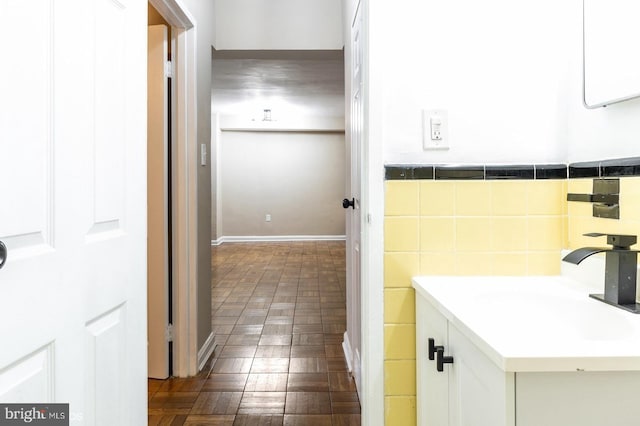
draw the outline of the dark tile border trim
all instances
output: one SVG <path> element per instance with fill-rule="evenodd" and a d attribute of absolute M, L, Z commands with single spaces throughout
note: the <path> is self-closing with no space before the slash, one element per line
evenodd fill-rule
<path fill-rule="evenodd" d="M 485 166 L 485 179 L 489 180 L 508 179 L 534 179 L 535 174 L 534 165 L 516 165 L 512 166 Z"/>
<path fill-rule="evenodd" d="M 484 179 L 485 174 L 485 170 L 484 166 L 435 166 L 435 179 L 440 180 L 455 180 Z"/>
<path fill-rule="evenodd" d="M 615 160 L 608 160 L 601 162 L 600 167 L 602 176 L 605 177 L 634 176 L 640 176 L 640 157 L 634 157 L 632 158 L 627 158 Z"/>
<path fill-rule="evenodd" d="M 535 179 L 567 179 L 568 175 L 568 169 L 567 165 L 563 164 L 548 164 L 544 165 L 535 165 Z"/>
<path fill-rule="evenodd" d="M 449 165 L 427 165 L 423 166 L 411 165 L 385 165 L 385 180 L 489 180 L 503 180 L 518 179 L 522 180 L 543 179 L 567 179 L 567 166 L 560 164 L 548 164 L 546 165 L 502 165 L 498 166 L 472 165 L 459 166 Z"/>
<path fill-rule="evenodd" d="M 424 179 L 428 180 L 434 177 L 434 166 L 385 166 L 385 180 L 403 180 Z"/>
<path fill-rule="evenodd" d="M 640 176 L 640 157 L 623 158 L 598 161 L 580 162 L 567 164 L 515 165 L 466 165 L 462 166 L 452 165 L 385 165 L 385 180 L 505 180 L 512 180 L 523 179 L 530 180 L 580 178 L 615 177 L 630 176 Z"/>
<path fill-rule="evenodd" d="M 413 179 L 413 169 L 405 167 L 395 166 L 385 166 L 385 180 L 409 180 Z"/>
<path fill-rule="evenodd" d="M 600 177 L 599 162 L 583 162 L 581 163 L 573 163 L 568 166 L 568 172 L 569 178 L 589 178 Z"/>
<path fill-rule="evenodd" d="M 628 158 L 612 159 L 600 161 L 573 163 L 569 165 L 569 178 L 585 178 L 635 176 L 640 176 L 640 157 L 626 157 Z"/>

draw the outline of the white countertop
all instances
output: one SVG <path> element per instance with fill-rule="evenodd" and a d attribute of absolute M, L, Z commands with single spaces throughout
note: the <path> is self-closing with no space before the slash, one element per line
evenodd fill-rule
<path fill-rule="evenodd" d="M 595 290 L 565 276 L 501 277 L 475 277 L 425 276 L 413 278 L 413 286 L 416 290 L 416 297 L 422 296 L 434 306 L 462 333 L 504 371 L 513 372 L 569 371 L 613 371 L 640 370 L 640 315 L 628 312 L 588 297 Z"/>

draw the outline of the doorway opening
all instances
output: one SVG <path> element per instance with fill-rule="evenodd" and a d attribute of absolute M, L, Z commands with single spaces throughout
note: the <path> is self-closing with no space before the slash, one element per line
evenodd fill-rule
<path fill-rule="evenodd" d="M 341 203 L 345 195 L 348 156 L 344 126 L 344 52 L 214 52 L 212 98 L 214 147 L 218 159 L 212 185 L 216 190 L 216 232 L 213 239 L 213 330 L 220 345 L 211 373 L 205 380 L 204 388 L 243 392 L 237 414 L 242 416 L 248 403 L 247 394 L 259 399 L 263 392 L 279 393 L 280 400 L 270 401 L 275 405 L 282 404 L 279 416 L 291 416 L 304 424 L 302 416 L 312 414 L 328 423 L 344 421 L 348 424 L 361 424 L 359 399 L 343 347 L 347 320 L 346 289 L 345 211 Z M 305 106 L 313 105 L 319 92 L 324 94 L 325 108 L 332 108 L 330 115 L 310 114 Z M 272 94 L 255 103 L 240 103 L 266 91 Z M 314 93 L 304 93 L 315 83 Z"/>
<path fill-rule="evenodd" d="M 173 311 L 172 298 L 172 239 L 171 228 L 172 214 L 171 195 L 172 191 L 171 136 L 171 95 L 173 88 L 171 82 L 171 28 L 168 23 L 150 3 L 148 9 L 148 44 L 147 91 L 148 97 L 147 120 L 147 219 L 148 339 L 148 377 L 158 379 L 166 379 L 172 375 L 173 369 L 171 328 Z"/>
<path fill-rule="evenodd" d="M 157 20 L 149 23 L 165 26 L 160 30 L 161 40 L 156 46 L 158 51 L 154 84 L 149 76 L 149 85 L 157 84 L 148 90 L 150 119 L 148 130 L 150 142 L 154 132 L 158 139 L 154 146 L 148 143 L 148 172 L 155 168 L 155 176 L 149 178 L 148 202 L 155 202 L 155 208 L 149 207 L 148 221 L 150 228 L 148 234 L 149 279 L 148 300 L 149 373 L 151 377 L 186 376 L 196 374 L 198 367 L 196 288 L 198 262 L 194 261 L 197 251 L 197 222 L 194 215 L 197 210 L 197 194 L 189 190 L 196 187 L 198 169 L 195 156 L 190 155 L 197 145 L 196 94 L 194 90 L 196 71 L 195 67 L 196 43 L 193 19 L 177 0 L 149 0 L 149 18 Z M 151 106 L 155 106 L 158 114 L 151 120 Z M 152 372 L 152 362 L 155 358 L 156 365 L 158 373 Z M 151 197 L 151 190 L 155 190 L 155 199 Z M 157 225 L 153 233 L 151 225 Z M 152 243 L 153 237 L 159 240 Z"/>

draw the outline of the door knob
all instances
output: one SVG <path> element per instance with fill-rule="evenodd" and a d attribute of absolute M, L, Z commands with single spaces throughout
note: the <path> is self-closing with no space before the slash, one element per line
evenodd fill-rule
<path fill-rule="evenodd" d="M 355 198 L 353 198 L 350 200 L 346 198 L 342 200 L 342 205 L 344 209 L 349 209 L 347 208 L 351 207 L 355 209 Z"/>
<path fill-rule="evenodd" d="M 7 258 L 7 248 L 5 244 L 1 241 L 0 242 L 0 269 L 2 269 L 6 262 Z"/>

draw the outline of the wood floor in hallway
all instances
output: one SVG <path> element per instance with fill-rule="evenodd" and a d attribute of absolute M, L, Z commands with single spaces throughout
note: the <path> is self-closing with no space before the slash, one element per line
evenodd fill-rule
<path fill-rule="evenodd" d="M 218 346 L 208 364 L 197 377 L 184 379 L 149 380 L 149 425 L 337 426 L 360 425 L 360 406 L 353 379 L 348 373 L 341 345 L 346 327 L 345 276 L 345 242 L 318 241 L 314 242 L 249 243 L 226 243 L 212 249 L 212 323 Z"/>

